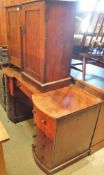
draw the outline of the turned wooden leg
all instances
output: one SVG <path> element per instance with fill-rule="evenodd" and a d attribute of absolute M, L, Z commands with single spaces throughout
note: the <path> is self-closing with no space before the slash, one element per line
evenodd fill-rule
<path fill-rule="evenodd" d="M 5 168 L 4 158 L 3 153 L 2 143 L 0 143 L 0 175 L 6 175 Z"/>
<path fill-rule="evenodd" d="M 82 63 L 83 61 L 82 66 L 82 77 L 83 81 L 85 81 L 86 71 L 86 57 L 83 57 Z"/>

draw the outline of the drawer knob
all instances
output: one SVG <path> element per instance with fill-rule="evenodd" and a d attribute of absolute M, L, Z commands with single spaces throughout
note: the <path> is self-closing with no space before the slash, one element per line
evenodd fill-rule
<path fill-rule="evenodd" d="M 34 109 L 33 108 L 32 113 L 36 113 L 36 110 Z"/>
<path fill-rule="evenodd" d="M 33 122 L 32 127 L 36 127 L 37 125 L 38 124 L 34 123 Z"/>
<path fill-rule="evenodd" d="M 36 133 L 34 136 L 33 134 L 33 138 L 36 138 L 37 137 Z"/>
<path fill-rule="evenodd" d="M 44 143 L 43 145 L 41 145 L 40 149 L 44 149 L 45 147 Z"/>
<path fill-rule="evenodd" d="M 36 145 L 32 144 L 32 148 L 35 149 L 36 147 Z"/>
<path fill-rule="evenodd" d="M 42 124 L 46 125 L 47 121 L 46 123 L 46 120 L 42 119 L 41 122 Z"/>

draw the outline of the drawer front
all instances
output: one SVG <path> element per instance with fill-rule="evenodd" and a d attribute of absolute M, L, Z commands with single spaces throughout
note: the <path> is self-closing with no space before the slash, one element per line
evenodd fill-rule
<path fill-rule="evenodd" d="M 33 137 L 34 141 L 33 151 L 34 151 L 36 156 L 42 164 L 48 168 L 52 168 L 52 156 L 53 146 L 53 142 L 46 136 L 44 132 L 37 128 L 36 129 L 36 135 Z"/>
<path fill-rule="evenodd" d="M 56 127 L 56 120 L 53 119 L 49 117 L 45 114 L 36 108 L 35 117 L 35 123 L 37 124 L 38 128 L 40 128 L 46 135 L 49 139 L 53 141 L 55 137 Z"/>

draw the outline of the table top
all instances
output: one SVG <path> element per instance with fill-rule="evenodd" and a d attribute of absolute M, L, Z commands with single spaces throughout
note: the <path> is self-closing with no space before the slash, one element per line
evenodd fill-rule
<path fill-rule="evenodd" d="M 33 103 L 38 109 L 46 114 L 51 117 L 55 118 L 59 118 L 75 112 L 80 111 L 87 108 L 98 104 L 102 102 L 102 100 L 88 92 L 73 84 L 70 84 L 69 86 L 55 90 L 42 94 L 36 95 L 36 94 L 32 96 Z"/>
<path fill-rule="evenodd" d="M 0 143 L 3 142 L 7 141 L 8 139 L 9 141 L 9 136 L 1 121 L 0 122 Z"/>

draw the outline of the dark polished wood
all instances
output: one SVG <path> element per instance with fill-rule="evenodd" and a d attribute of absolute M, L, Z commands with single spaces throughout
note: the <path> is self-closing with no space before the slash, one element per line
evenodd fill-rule
<path fill-rule="evenodd" d="M 7 29 L 8 43 L 9 57 L 10 63 L 18 67 L 21 67 L 21 41 L 20 26 L 20 13 L 21 7 L 19 6 L 15 6 L 11 7 L 8 7 L 7 10 Z"/>
<path fill-rule="evenodd" d="M 81 158 L 90 153 L 90 147 L 92 139 L 96 125 L 99 115 L 100 107 L 101 109 L 102 100 L 83 89 L 71 83 L 69 86 L 49 92 L 32 96 L 33 103 L 35 106 L 35 114 L 34 118 L 36 126 L 36 137 L 33 138 L 36 142 L 33 146 L 33 151 L 34 157 L 37 163 L 45 172 L 49 173 L 53 173 L 58 170 L 63 168 L 69 164 Z M 50 150 L 49 154 L 50 156 L 48 157 L 45 151 L 50 144 Z M 38 151 L 40 147 L 44 148 L 42 152 Z M 43 142 L 46 137 L 48 140 L 47 142 Z M 37 133 L 39 129 L 41 135 Z M 42 140 L 38 142 L 37 140 Z"/>

